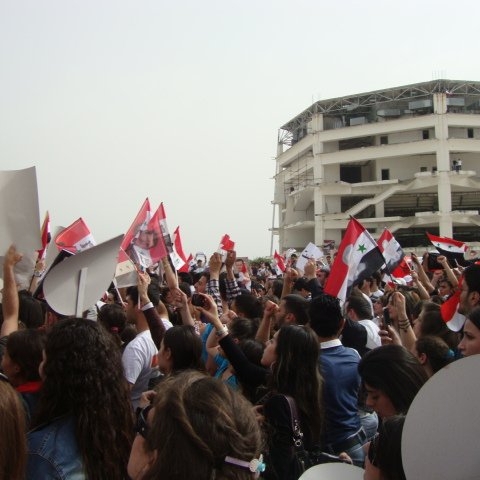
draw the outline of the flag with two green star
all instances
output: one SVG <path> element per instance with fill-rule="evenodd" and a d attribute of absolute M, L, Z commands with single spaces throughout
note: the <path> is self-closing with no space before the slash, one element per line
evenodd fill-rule
<path fill-rule="evenodd" d="M 352 217 L 349 222 L 344 236 L 341 242 L 324 289 L 325 293 L 338 298 L 343 302 L 348 296 L 354 284 L 359 283 L 364 279 L 371 276 L 374 272 L 378 270 L 385 264 L 385 260 L 376 242 L 367 230 L 357 220 Z"/>

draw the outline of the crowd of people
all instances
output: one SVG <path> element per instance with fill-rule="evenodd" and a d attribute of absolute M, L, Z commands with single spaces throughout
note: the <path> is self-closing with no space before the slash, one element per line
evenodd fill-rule
<path fill-rule="evenodd" d="M 413 269 L 410 285 L 391 284 L 379 271 L 354 286 L 344 303 L 322 291 L 331 272 L 330 258 L 323 263 L 309 260 L 302 271 L 296 268 L 294 256 L 283 275 L 276 275 L 268 264 L 249 265 L 230 250 L 224 259 L 218 252 L 186 273 L 175 273 L 167 257 L 158 266 L 139 273 L 137 285 L 118 290 L 112 283 L 100 301 L 80 318 L 70 318 L 52 310 L 41 294 L 17 289 L 15 266 L 23 257 L 12 245 L 4 256 L 0 349 L 2 374 L 0 384 L 0 478 L 15 480 L 60 479 L 217 479 L 297 480 L 298 474 L 293 441 L 292 403 L 296 409 L 306 451 L 321 450 L 336 459 L 364 468 L 364 479 L 404 480 L 400 440 L 405 417 L 417 393 L 433 374 L 458 358 L 480 353 L 480 265 L 452 269 L 445 257 L 438 257 L 442 270 L 429 271 L 426 262 L 412 254 Z M 459 312 L 467 317 L 461 332 L 451 331 L 442 317 L 441 305 L 460 289 Z"/>

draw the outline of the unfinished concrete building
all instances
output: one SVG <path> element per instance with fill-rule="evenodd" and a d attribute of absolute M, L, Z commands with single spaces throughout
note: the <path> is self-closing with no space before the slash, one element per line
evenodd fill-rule
<path fill-rule="evenodd" d="M 332 241 L 338 246 L 350 217 L 354 215 L 377 238 L 385 227 L 389 228 L 403 247 L 416 247 L 428 244 L 424 231 L 469 242 L 479 241 L 480 178 L 477 171 L 480 167 L 480 82 L 444 80 L 427 82 L 320 101 L 315 103 L 280 128 L 277 149 L 272 235 L 278 235 L 280 252 L 292 247 L 301 250 L 310 241 L 319 246 Z"/>

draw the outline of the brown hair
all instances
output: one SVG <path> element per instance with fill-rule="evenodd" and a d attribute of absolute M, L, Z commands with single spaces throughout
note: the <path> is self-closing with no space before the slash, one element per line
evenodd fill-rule
<path fill-rule="evenodd" d="M 0 380 L 0 428 L 2 440 L 2 448 L 0 448 L 0 478 L 12 480 L 23 480 L 25 475 L 26 457 L 27 450 L 26 445 L 26 434 L 25 411 L 21 401 L 19 395 L 7 381 Z"/>
<path fill-rule="evenodd" d="M 212 378 L 197 371 L 186 371 L 164 380 L 154 401 L 154 414 L 152 426 L 148 432 L 146 444 L 149 449 L 156 452 L 155 461 L 143 477 L 143 480 L 166 478 L 170 480 L 185 480 L 193 478 L 200 480 L 216 479 L 243 480 L 254 478 L 254 474 L 247 469 L 225 462 L 225 457 L 229 456 L 248 462 L 258 457 L 262 448 L 260 428 L 256 420 L 250 403 L 239 393 L 234 391 L 217 379 Z"/>

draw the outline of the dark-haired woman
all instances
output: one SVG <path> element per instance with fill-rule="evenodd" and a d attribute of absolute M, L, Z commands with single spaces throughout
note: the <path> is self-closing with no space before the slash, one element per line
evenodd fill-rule
<path fill-rule="evenodd" d="M 424 368 L 428 376 L 430 377 L 453 361 L 455 360 L 455 354 L 449 347 L 444 340 L 439 337 L 432 335 L 421 336 L 416 342 L 413 353 L 418 359 Z"/>
<path fill-rule="evenodd" d="M 399 414 L 406 414 L 415 396 L 428 378 L 424 369 L 416 357 L 400 345 L 385 345 L 368 352 L 361 360 L 358 367 L 360 376 L 367 395 L 366 404 L 376 412 L 382 419 Z"/>
<path fill-rule="evenodd" d="M 480 354 L 480 307 L 476 307 L 468 314 L 463 330 L 463 336 L 458 346 L 459 350 L 465 357 L 472 355 Z"/>
<path fill-rule="evenodd" d="M 368 453 L 366 457 L 365 466 L 364 480 L 404 480 L 406 479 L 403 467 L 401 451 L 401 440 L 405 417 L 401 415 L 391 417 L 383 422 L 379 429 L 379 434 L 368 444 Z"/>
<path fill-rule="evenodd" d="M 270 464 L 264 474 L 264 478 L 288 480 L 296 478 L 293 457 L 293 431 L 289 404 L 285 396 L 292 397 L 298 409 L 305 448 L 309 450 L 321 442 L 322 418 L 322 379 L 318 367 L 319 345 L 316 335 L 309 327 L 290 325 L 283 326 L 268 343 L 263 353 L 260 366 L 251 363 L 232 339 L 218 317 L 213 301 L 208 297 L 209 306 L 205 313 L 213 324 L 219 337 L 219 343 L 233 367 L 240 380 L 252 386 L 266 385 L 269 390 L 263 405 L 263 413 L 265 420 Z"/>
<path fill-rule="evenodd" d="M 133 430 L 133 424 L 128 387 L 123 375 L 120 352 L 109 334 L 95 322 L 78 318 L 64 320 L 54 326 L 48 336 L 40 369 L 43 383 L 33 424 L 34 429 L 28 433 L 28 451 L 27 480 L 41 479 L 102 480 L 109 478 L 122 479 L 127 478 L 127 465 Z"/>
<path fill-rule="evenodd" d="M 166 375 L 175 374 L 183 370 L 192 369 L 204 371 L 205 367 L 202 358 L 202 342 L 200 337 L 196 332 L 194 327 L 190 325 L 177 325 L 167 330 L 163 338 L 158 355 L 158 365 L 161 372 Z"/>

